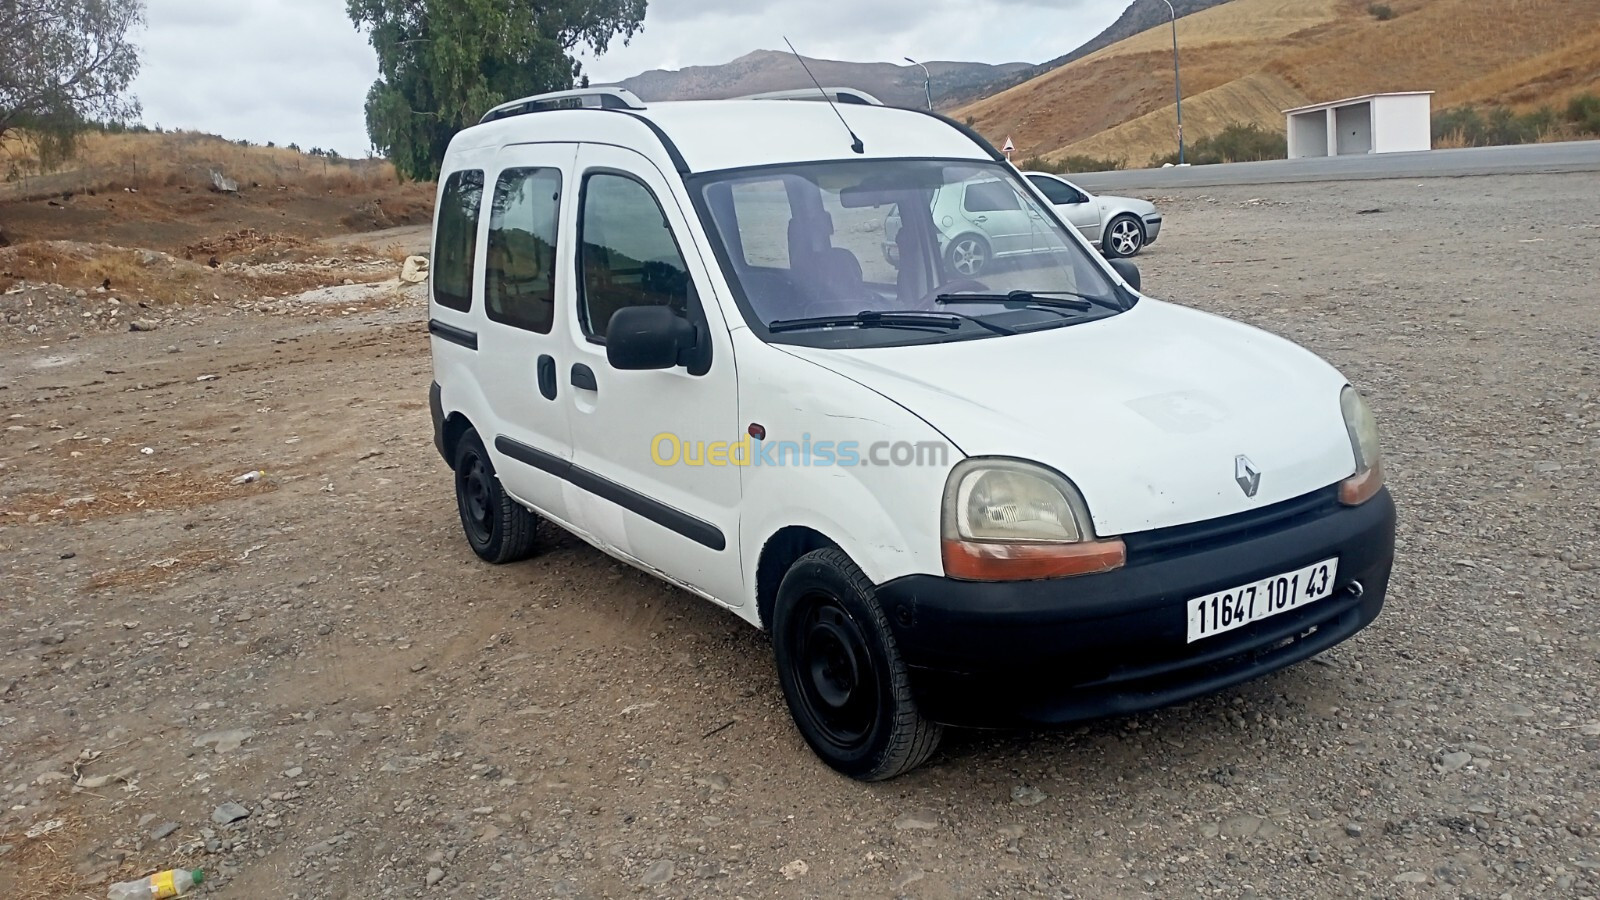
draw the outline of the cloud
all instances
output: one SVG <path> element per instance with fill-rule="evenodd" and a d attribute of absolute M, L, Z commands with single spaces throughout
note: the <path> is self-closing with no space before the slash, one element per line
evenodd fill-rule
<path fill-rule="evenodd" d="M 209 131 L 229 138 L 331 148 L 358 157 L 369 147 L 364 118 L 364 98 L 377 73 L 374 52 L 348 19 L 341 0 L 148 0 L 148 26 L 140 37 L 143 69 L 133 88 L 143 104 L 145 124 Z M 627 46 L 617 43 L 601 58 L 584 60 L 586 70 L 596 82 L 620 80 L 648 69 L 720 64 L 757 49 L 783 50 L 785 35 L 807 56 L 860 61 L 899 61 L 906 55 L 926 61 L 1038 62 L 1069 52 L 1110 24 L 1130 0 L 656 0 L 651 0 L 643 29 Z"/>
<path fill-rule="evenodd" d="M 595 81 L 616 81 L 651 68 L 676 68 L 725 62 L 757 48 L 783 50 L 785 35 L 807 56 L 858 61 L 894 61 L 907 56 L 919 59 L 999 62 L 1039 62 L 1070 52 L 1111 23 L 1126 5 L 1126 0 L 875 0 L 865 3 L 843 0 L 651 0 L 642 32 L 626 46 L 617 45 L 598 59 L 585 59 L 585 67 Z"/>
<path fill-rule="evenodd" d="M 141 36 L 142 70 L 133 88 L 143 104 L 145 123 L 219 133 L 228 138 L 328 147 L 350 156 L 361 156 L 370 145 L 365 129 L 364 99 L 377 71 L 375 57 L 365 38 L 344 15 L 343 4 L 325 0 L 148 0 L 148 26 Z"/>

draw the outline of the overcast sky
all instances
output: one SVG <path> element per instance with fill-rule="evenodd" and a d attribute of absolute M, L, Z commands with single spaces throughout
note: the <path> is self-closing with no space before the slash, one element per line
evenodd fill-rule
<path fill-rule="evenodd" d="M 373 51 L 346 16 L 344 0 L 148 0 L 148 26 L 140 36 L 142 71 L 133 88 L 143 105 L 145 124 L 206 131 L 235 139 L 332 148 L 347 156 L 363 156 L 368 147 L 362 104 L 377 71 Z M 594 82 L 619 80 L 648 69 L 724 63 L 754 49 L 782 49 L 785 35 L 807 56 L 860 61 L 901 61 L 901 57 L 992 62 L 1040 62 L 1072 50 L 1112 22 L 1131 0 L 650 0 L 643 30 L 627 47 L 616 45 L 603 57 L 585 61 Z"/>

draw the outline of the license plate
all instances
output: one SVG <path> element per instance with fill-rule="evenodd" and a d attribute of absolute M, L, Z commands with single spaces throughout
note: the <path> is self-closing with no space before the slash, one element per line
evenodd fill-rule
<path fill-rule="evenodd" d="M 1192 599 L 1187 604 L 1187 641 L 1191 643 L 1236 629 L 1257 621 L 1296 609 L 1329 596 L 1333 590 L 1339 560 L 1335 557 L 1295 570 L 1232 589 Z"/>

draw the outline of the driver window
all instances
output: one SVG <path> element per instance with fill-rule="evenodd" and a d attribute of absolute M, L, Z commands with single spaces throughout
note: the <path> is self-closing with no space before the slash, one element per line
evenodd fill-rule
<path fill-rule="evenodd" d="M 624 175 L 595 172 L 585 179 L 580 216 L 579 266 L 582 276 L 578 300 L 579 317 L 586 335 L 602 343 L 611 317 L 618 309 L 632 306 L 663 305 L 686 317 L 691 306 L 694 289 L 681 253 L 658 201 L 644 184 Z"/>
<path fill-rule="evenodd" d="M 1085 201 L 1084 197 L 1077 191 L 1055 179 L 1042 177 L 1036 177 L 1030 179 L 1052 204 L 1061 205 L 1077 204 Z"/>

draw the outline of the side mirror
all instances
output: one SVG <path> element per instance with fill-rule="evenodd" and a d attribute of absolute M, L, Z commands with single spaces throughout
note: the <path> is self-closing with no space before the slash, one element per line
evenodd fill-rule
<path fill-rule="evenodd" d="M 698 333 L 694 325 L 665 306 L 631 306 L 617 310 L 610 319 L 606 334 L 607 363 L 617 370 L 644 370 L 667 369 L 688 363 L 698 345 Z"/>
<path fill-rule="evenodd" d="M 1111 266 L 1118 274 L 1126 282 L 1137 291 L 1141 289 L 1141 276 L 1138 266 L 1131 261 L 1123 258 L 1109 260 Z"/>

